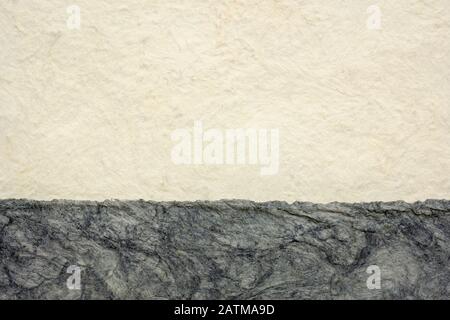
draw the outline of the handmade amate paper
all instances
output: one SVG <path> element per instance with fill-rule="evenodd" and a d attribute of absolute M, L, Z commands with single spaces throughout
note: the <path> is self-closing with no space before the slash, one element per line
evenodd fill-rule
<path fill-rule="evenodd" d="M 22 1 L 3 0 L 0 6 L 0 198 L 57 199 L 102 199 L 204 200 L 241 198 L 255 200 L 305 200 L 313 202 L 395 200 L 412 201 L 448 197 L 450 189 L 450 104 L 450 4 L 449 0 L 351 1 L 244 0 L 240 1 L 169 0 L 87 1 Z M 174 144 L 170 134 L 179 128 L 191 128 L 200 120 L 206 129 L 262 128 L 279 130 L 279 169 L 276 175 L 261 176 L 259 165 L 177 165 L 170 159 Z M 71 28 L 67 8 L 74 5 L 80 8 L 80 28 Z M 369 28 L 374 6 L 379 9 L 380 26 Z"/>

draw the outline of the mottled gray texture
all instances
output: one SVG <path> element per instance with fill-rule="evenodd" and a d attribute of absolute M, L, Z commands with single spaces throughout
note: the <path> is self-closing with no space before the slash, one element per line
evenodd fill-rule
<path fill-rule="evenodd" d="M 46 298 L 67 299 L 168 299 L 387 299 L 417 298 L 422 299 L 447 299 L 450 295 L 450 201 L 429 201 L 410 204 L 402 202 L 349 204 L 337 203 L 326 204 L 272 202 L 260 203 L 245 201 L 187 202 L 107 201 L 103 202 L 4 200 L 0 202 L 0 299 Z M 79 265 L 82 269 L 82 290 L 67 290 L 66 281 L 70 274 L 65 273 L 69 265 Z M 376 264 L 381 268 L 382 290 L 368 290 L 366 284 L 367 276 L 366 267 Z"/>

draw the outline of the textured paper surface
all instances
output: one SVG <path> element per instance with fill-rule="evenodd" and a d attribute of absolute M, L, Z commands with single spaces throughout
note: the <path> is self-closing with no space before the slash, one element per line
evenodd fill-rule
<path fill-rule="evenodd" d="M 2 0 L 0 7 L 0 197 L 47 199 L 60 198 L 101 200 L 105 198 L 171 200 L 246 198 L 255 200 L 362 201 L 403 199 L 408 201 L 448 197 L 450 189 L 450 128 L 450 2 L 446 0 L 377 1 L 382 13 L 381 30 L 367 29 L 369 1 L 294 1 L 290 0 L 240 1 L 136 1 L 36 1 Z M 179 128 L 191 128 L 199 120 L 210 128 L 278 128 L 280 132 L 280 164 L 278 175 L 261 177 L 257 166 L 177 166 L 171 160 L 171 132 Z M 81 10 L 81 28 L 73 31 L 67 27 L 67 6 L 77 4 Z"/>
<path fill-rule="evenodd" d="M 374 299 L 387 300 L 448 300 L 450 292 L 450 271 L 448 264 L 450 253 L 450 201 L 400 202 L 385 202 L 354 204 L 333 203 L 328 204 L 268 202 L 260 203 L 238 200 L 182 202 L 122 201 L 58 201 L 0 200 L 0 227 L 2 238 L 2 247 L 0 263 L 0 299 L 84 299 L 177 299 L 278 300 L 283 299 L 330 300 Z M 276 319 L 286 319 L 278 311 Z"/>

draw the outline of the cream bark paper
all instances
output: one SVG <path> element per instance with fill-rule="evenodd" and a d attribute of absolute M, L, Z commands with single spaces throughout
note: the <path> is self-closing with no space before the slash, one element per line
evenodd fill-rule
<path fill-rule="evenodd" d="M 450 4 L 449 0 L 351 1 L 314 0 L 215 1 L 199 0 L 110 1 L 94 0 L 61 1 L 3 0 L 0 4 L 0 197 L 44 199 L 60 198 L 101 200 L 107 198 L 169 200 L 244 198 L 255 200 L 306 200 L 315 202 L 393 200 L 415 201 L 430 198 L 448 198 L 450 190 L 450 104 Z M 262 176 L 258 164 L 175 164 L 171 156 L 175 143 L 170 136 L 179 129 L 192 129 L 198 121 L 207 129 L 225 132 L 228 128 L 279 130 L 279 165 L 276 174 Z"/>

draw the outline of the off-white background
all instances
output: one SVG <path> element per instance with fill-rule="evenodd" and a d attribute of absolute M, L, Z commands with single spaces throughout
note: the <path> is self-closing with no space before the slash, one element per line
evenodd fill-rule
<path fill-rule="evenodd" d="M 89 0 L 64 1 L 54 0 L 1 0 L 0 8 L 0 198 L 136 199 L 181 200 L 236 198 L 320 201 L 422 200 L 428 198 L 450 198 L 450 0 L 367 1 L 363 0 L 238 0 L 131 0 L 123 1 Z M 207 128 L 280 128 L 280 168 L 278 176 L 260 177 L 258 166 L 176 166 L 171 161 L 171 132 L 178 128 L 192 128 L 194 120 L 202 120 Z M 382 11 L 382 30 L 368 30 L 366 8 L 377 3 Z M 66 7 L 72 4 L 80 5 L 82 22 L 80 30 L 68 30 Z"/>

